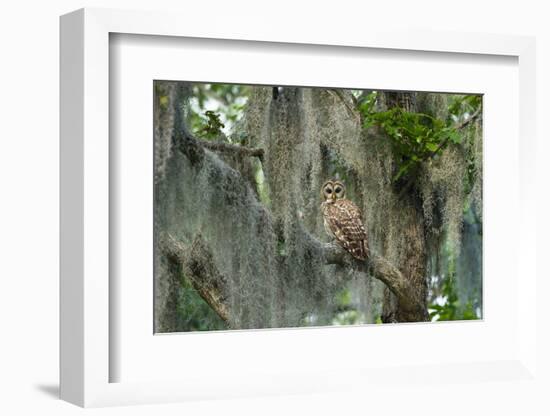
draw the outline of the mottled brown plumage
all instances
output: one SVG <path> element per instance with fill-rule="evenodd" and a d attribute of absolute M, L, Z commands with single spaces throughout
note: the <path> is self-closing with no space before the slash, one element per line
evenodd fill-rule
<path fill-rule="evenodd" d="M 336 239 L 339 244 L 354 257 L 360 260 L 365 260 L 368 256 L 367 234 L 361 218 L 361 213 L 359 209 L 351 200 L 345 199 L 345 187 L 343 183 L 338 181 L 327 181 L 323 186 L 321 192 L 323 199 L 321 207 L 323 215 L 325 229 L 328 235 Z"/>

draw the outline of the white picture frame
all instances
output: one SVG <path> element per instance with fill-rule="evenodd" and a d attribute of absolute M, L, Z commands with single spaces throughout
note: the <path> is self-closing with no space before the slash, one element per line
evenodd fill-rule
<path fill-rule="evenodd" d="M 476 383 L 485 379 L 536 380 L 536 310 L 535 229 L 535 189 L 531 180 L 535 167 L 535 43 L 533 38 L 512 36 L 463 33 L 435 33 L 428 31 L 402 31 L 389 27 L 386 31 L 362 28 L 360 33 L 350 26 L 349 31 L 330 34 L 314 27 L 306 33 L 290 27 L 283 31 L 271 25 L 253 26 L 236 35 L 230 26 L 218 25 L 208 28 L 176 14 L 98 9 L 83 9 L 61 17 L 61 331 L 60 348 L 61 398 L 82 407 L 179 401 L 201 398 L 236 397 L 276 394 L 316 393 L 389 382 L 397 376 L 403 379 L 412 371 L 416 380 L 425 383 L 436 374 L 446 371 L 455 378 Z M 120 357 L 110 346 L 110 311 L 114 308 L 109 278 L 110 177 L 109 132 L 109 36 L 115 33 L 186 38 L 221 39 L 228 41 L 277 42 L 284 51 L 286 44 L 313 45 L 427 52 L 442 54 L 468 54 L 474 61 L 477 55 L 508 56 L 518 60 L 519 106 L 519 187 L 517 268 L 523 270 L 516 297 L 517 343 L 505 356 L 493 361 L 484 359 L 465 362 L 418 363 L 414 368 L 369 367 L 323 369 L 324 377 L 314 370 L 291 373 L 286 370 L 236 382 L 233 374 L 223 373 L 214 381 L 196 376 L 170 381 L 112 382 L 111 368 Z M 304 342 L 318 335 L 311 331 L 299 335 Z M 393 327 L 404 334 L 411 326 Z M 220 332 L 216 337 L 228 336 Z"/>

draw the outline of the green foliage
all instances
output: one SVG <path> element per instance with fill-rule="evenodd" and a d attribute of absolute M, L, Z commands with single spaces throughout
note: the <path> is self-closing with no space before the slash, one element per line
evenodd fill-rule
<path fill-rule="evenodd" d="M 156 82 L 154 84 L 155 94 L 158 98 L 159 106 L 162 111 L 166 111 L 168 108 L 169 102 L 169 98 L 165 93 L 164 89 L 162 88 L 160 83 Z"/>
<path fill-rule="evenodd" d="M 345 287 L 345 289 L 340 291 L 336 296 L 337 302 L 341 307 L 349 307 L 351 304 L 351 294 L 349 289 Z"/>
<path fill-rule="evenodd" d="M 166 110 L 168 106 L 169 102 L 169 99 L 167 95 L 161 95 L 159 98 L 159 103 L 162 110 Z"/>
<path fill-rule="evenodd" d="M 450 98 L 450 103 L 448 107 L 449 119 L 453 122 L 457 123 L 465 120 L 481 106 L 482 102 L 482 95 L 452 95 Z"/>
<path fill-rule="evenodd" d="M 447 109 L 448 117 L 444 120 L 425 113 L 415 113 L 406 111 L 400 107 L 396 107 L 383 111 L 376 111 L 377 95 L 375 90 L 359 101 L 358 108 L 363 117 L 365 129 L 376 125 L 382 128 L 391 141 L 392 148 L 397 165 L 396 171 L 392 181 L 396 182 L 403 177 L 413 175 L 422 162 L 435 157 L 447 146 L 452 143 L 461 144 L 463 137 L 455 126 L 459 123 L 464 121 L 481 106 L 482 96 L 478 95 L 452 95 Z"/>
<path fill-rule="evenodd" d="M 353 325 L 362 323 L 363 320 L 360 312 L 353 307 L 351 293 L 349 288 L 345 288 L 337 293 L 336 293 L 335 297 L 337 309 L 334 315 L 332 322 L 333 325 Z"/>
<path fill-rule="evenodd" d="M 206 139 L 210 139 L 228 136 L 233 125 L 240 120 L 243 114 L 251 87 L 249 86 L 226 84 L 195 84 L 192 86 L 193 96 L 189 108 L 188 121 L 192 131 Z"/>
<path fill-rule="evenodd" d="M 196 95 L 200 107 L 205 108 L 206 102 L 209 100 L 213 100 L 218 102 L 219 107 L 218 111 L 224 115 L 225 119 L 234 122 L 238 120 L 242 114 L 246 101 L 241 99 L 249 94 L 250 86 L 227 84 L 196 84 L 194 87 L 194 92 Z"/>
<path fill-rule="evenodd" d="M 360 112 L 366 119 L 375 112 L 378 95 L 378 91 L 373 91 L 363 96 L 362 94 L 359 98 L 358 103 L 358 108 Z M 364 126 L 368 127 L 368 123 Z"/>
<path fill-rule="evenodd" d="M 220 119 L 220 115 L 212 111 L 208 110 L 203 114 L 206 116 L 206 120 L 203 125 L 198 131 L 199 136 L 203 138 L 212 139 L 220 137 L 222 134 L 222 130 L 225 126 Z"/>
<path fill-rule="evenodd" d="M 373 112 L 374 104 L 371 100 L 367 100 L 360 106 L 366 121 L 363 125 L 367 128 L 374 125 L 380 126 L 388 136 L 391 141 L 393 152 L 398 165 L 393 181 L 397 181 L 413 172 L 421 162 L 435 156 L 446 146 L 450 143 L 460 143 L 461 136 L 453 125 L 442 120 L 423 113 L 416 113 L 408 112 L 399 107 L 395 107 L 383 112 Z"/>
<path fill-rule="evenodd" d="M 356 325 L 361 323 L 361 317 L 360 313 L 356 310 L 346 310 L 336 314 L 332 322 L 333 325 Z"/>
<path fill-rule="evenodd" d="M 469 302 L 465 305 L 461 305 L 457 293 L 454 275 L 449 274 L 442 282 L 441 287 L 441 298 L 444 302 L 434 303 L 430 304 L 428 307 L 430 319 L 433 321 L 470 320 L 478 319 L 471 302 Z"/>

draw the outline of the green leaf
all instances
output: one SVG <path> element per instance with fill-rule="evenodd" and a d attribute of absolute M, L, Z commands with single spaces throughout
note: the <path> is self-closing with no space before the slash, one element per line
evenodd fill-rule
<path fill-rule="evenodd" d="M 427 149 L 431 152 L 434 152 L 438 150 L 439 146 L 438 144 L 434 143 L 427 143 L 426 145 Z"/>

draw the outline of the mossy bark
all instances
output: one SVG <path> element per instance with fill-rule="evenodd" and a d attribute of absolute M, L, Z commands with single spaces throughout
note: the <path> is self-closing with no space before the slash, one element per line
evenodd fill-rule
<path fill-rule="evenodd" d="M 398 238 L 402 240 L 401 246 L 400 261 L 396 265 L 410 283 L 415 297 L 421 301 L 416 303 L 417 307 L 412 309 L 399 302 L 388 288 L 385 289 L 382 322 L 419 322 L 428 320 L 427 303 L 427 263 L 428 259 L 425 224 L 420 200 L 414 188 L 407 188 L 404 193 L 401 188 L 397 186 L 392 190 L 398 195 L 399 210 L 387 214 L 399 217 L 390 221 L 400 224 L 401 232 Z M 400 107 L 409 112 L 418 112 L 418 98 L 415 92 L 381 92 L 380 97 L 381 105 L 388 109 L 395 107 Z M 396 245 L 393 241 L 386 240 L 386 245 Z M 396 238 L 392 236 L 388 238 Z"/>

